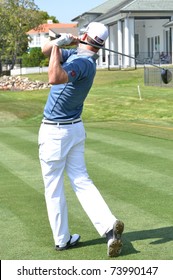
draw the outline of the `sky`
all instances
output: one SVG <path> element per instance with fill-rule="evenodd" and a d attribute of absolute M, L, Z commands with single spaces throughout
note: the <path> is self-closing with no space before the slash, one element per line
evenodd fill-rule
<path fill-rule="evenodd" d="M 105 2 L 107 1 L 105 0 L 84 0 L 84 2 L 81 0 L 60 0 L 62 1 L 54 0 L 34 0 L 35 4 L 37 5 L 40 10 L 45 11 L 51 16 L 55 16 L 57 20 L 62 23 L 70 23 L 72 19 L 96 7 Z"/>

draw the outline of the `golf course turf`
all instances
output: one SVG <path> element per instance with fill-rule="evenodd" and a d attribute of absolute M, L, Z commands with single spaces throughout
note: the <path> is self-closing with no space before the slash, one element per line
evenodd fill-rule
<path fill-rule="evenodd" d="M 123 260 L 172 260 L 173 232 L 172 216 L 173 212 L 173 96 L 173 89 L 165 87 L 145 87 L 143 83 L 143 69 L 132 71 L 98 71 L 91 91 L 85 103 L 83 117 L 87 135 L 85 155 L 88 171 L 90 176 L 98 188 L 114 214 L 125 223 L 123 238 L 124 245 L 121 255 L 116 259 Z M 85 214 L 72 190 L 68 179 L 65 174 L 65 188 L 69 210 L 69 222 L 71 233 L 77 233 L 81 234 L 81 240 L 76 248 L 61 252 L 55 251 L 52 235 L 48 221 L 44 197 L 44 190 L 39 161 L 37 138 L 43 110 L 49 90 L 19 92 L 5 91 L 0 91 L 0 217 L 0 258 L 6 260 L 57 260 L 108 260 L 106 243 L 104 238 L 100 237 Z M 30 79 L 37 79 L 46 80 L 48 74 L 30 75 Z M 141 100 L 137 93 L 140 86 Z"/>

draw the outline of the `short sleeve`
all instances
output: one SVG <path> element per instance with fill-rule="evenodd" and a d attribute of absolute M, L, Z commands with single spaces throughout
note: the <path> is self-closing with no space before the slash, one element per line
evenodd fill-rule
<path fill-rule="evenodd" d="M 88 76 L 89 75 L 89 71 L 91 71 L 92 64 L 91 63 L 87 58 L 78 58 L 63 66 L 63 69 L 67 72 L 68 76 L 69 83 L 70 82 L 75 82 L 76 80 L 80 80 Z"/>
<path fill-rule="evenodd" d="M 62 57 L 62 61 L 63 63 L 66 62 L 66 61 L 71 55 L 76 53 L 76 49 L 61 49 Z"/>

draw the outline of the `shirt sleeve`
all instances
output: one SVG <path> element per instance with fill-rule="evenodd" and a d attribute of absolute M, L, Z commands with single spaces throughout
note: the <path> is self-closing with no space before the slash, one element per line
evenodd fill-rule
<path fill-rule="evenodd" d="M 62 57 L 62 62 L 64 63 L 72 54 L 76 53 L 76 49 L 61 49 Z"/>
<path fill-rule="evenodd" d="M 68 81 L 71 82 L 75 82 L 76 80 L 80 80 L 88 76 L 90 71 L 92 71 L 93 66 L 91 62 L 86 58 L 79 58 L 72 61 L 66 65 L 64 65 L 63 69 L 67 72 L 68 76 Z"/>

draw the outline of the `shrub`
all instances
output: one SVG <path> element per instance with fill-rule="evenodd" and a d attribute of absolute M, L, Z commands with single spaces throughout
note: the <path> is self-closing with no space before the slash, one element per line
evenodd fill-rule
<path fill-rule="evenodd" d="M 22 59 L 22 66 L 25 67 L 29 67 L 44 66 L 42 65 L 41 65 L 45 59 L 45 57 L 41 50 L 41 48 L 37 47 L 33 48 L 31 48 L 29 53 L 27 53 L 23 54 Z"/>

